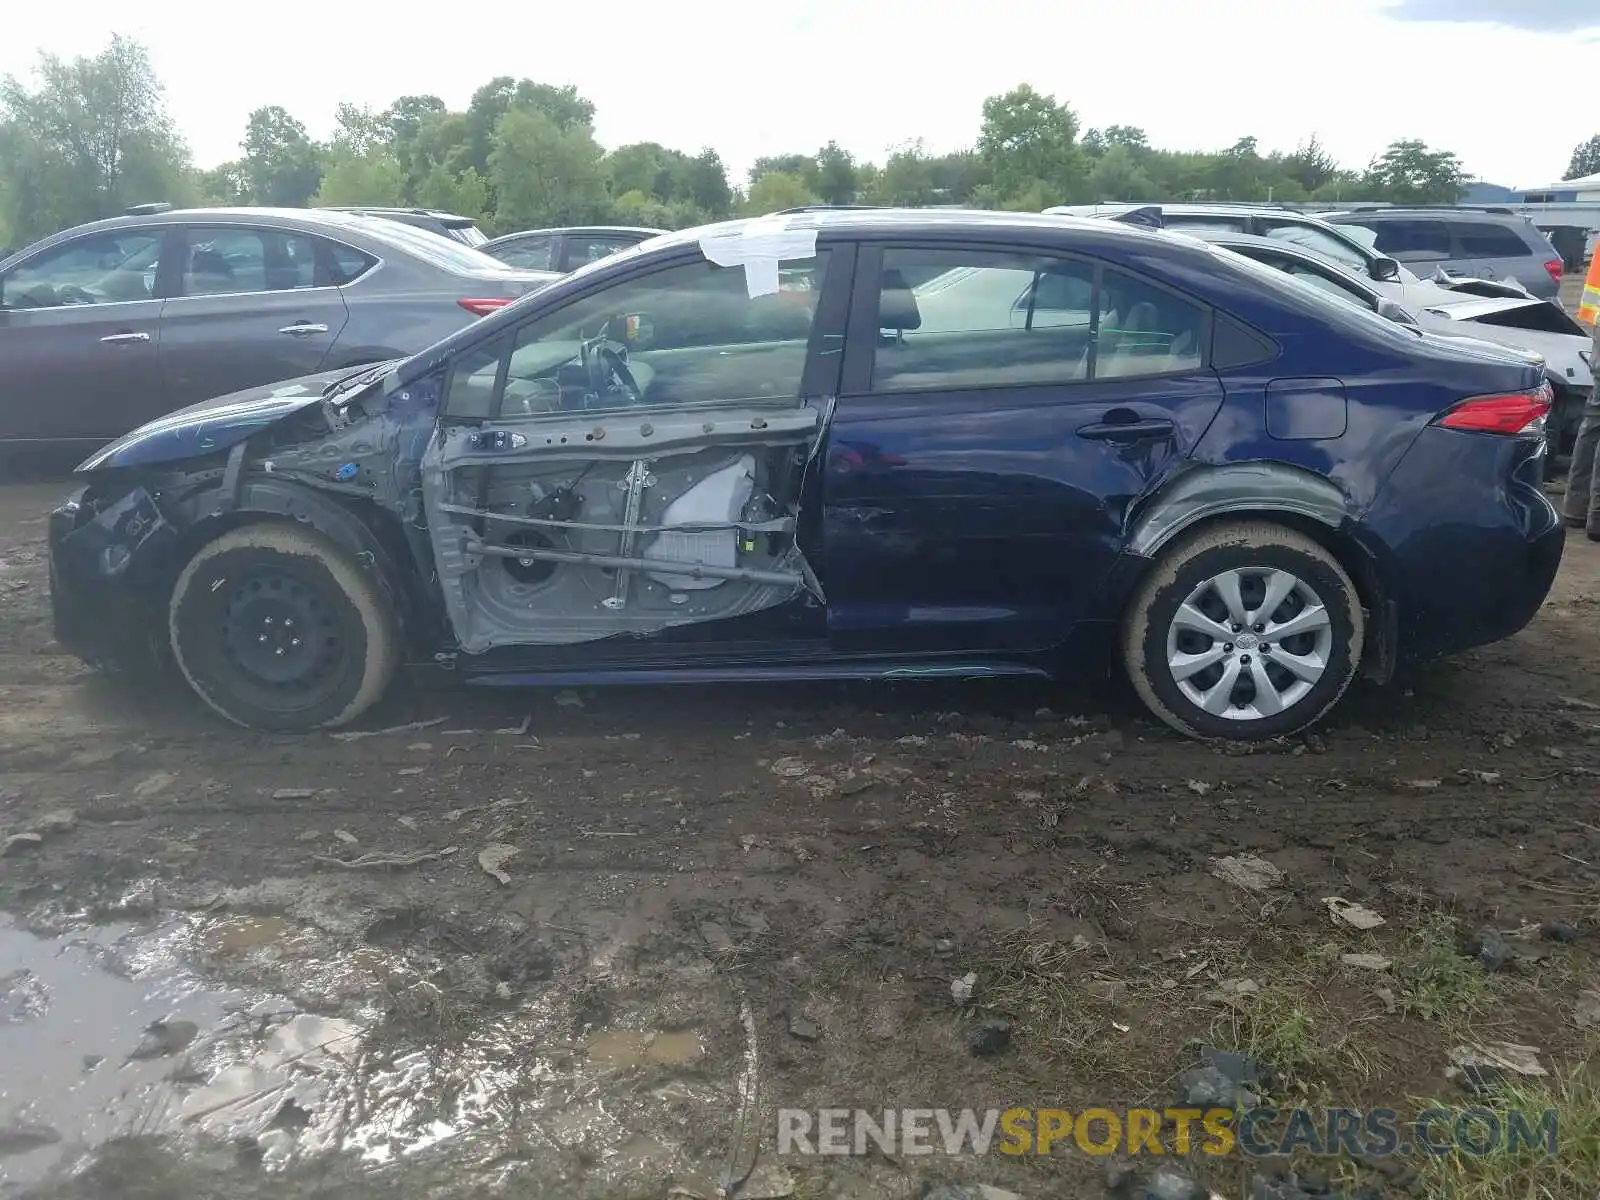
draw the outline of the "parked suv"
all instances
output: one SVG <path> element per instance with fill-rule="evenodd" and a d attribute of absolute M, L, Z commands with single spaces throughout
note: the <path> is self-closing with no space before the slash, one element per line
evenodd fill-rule
<path fill-rule="evenodd" d="M 472 218 L 435 210 L 419 208 L 335 206 L 330 210 L 383 218 L 424 229 L 475 248 L 482 248 L 489 240 Z"/>
<path fill-rule="evenodd" d="M 1379 282 L 1416 282 L 1415 277 L 1368 241 L 1315 216 L 1272 205 L 1209 203 L 1142 204 L 1113 203 L 1054 207 L 1044 210 L 1048 214 L 1123 219 L 1146 210 L 1160 215 L 1159 226 L 1172 229 L 1242 233 L 1287 240 L 1311 249 Z"/>
<path fill-rule="evenodd" d="M 1507 208 L 1464 209 L 1452 206 L 1435 208 L 1362 208 L 1321 214 L 1326 221 L 1337 226 L 1363 228 L 1375 235 L 1374 249 L 1399 261 L 1420 275 L 1429 276 L 1442 266 L 1447 272 L 1493 279 L 1513 278 L 1541 299 L 1558 299 L 1564 264 L 1548 238 L 1526 217 Z"/>

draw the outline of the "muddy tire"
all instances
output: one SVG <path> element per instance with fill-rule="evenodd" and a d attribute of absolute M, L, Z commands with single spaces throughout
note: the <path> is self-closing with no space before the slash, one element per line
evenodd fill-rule
<path fill-rule="evenodd" d="M 1151 711 L 1171 727 L 1189 736 L 1261 741 L 1311 726 L 1334 706 L 1356 674 L 1364 643 L 1364 616 L 1354 584 L 1335 558 L 1315 541 L 1291 529 L 1266 522 L 1242 522 L 1210 527 L 1178 542 L 1160 556 L 1136 592 L 1123 628 L 1123 662 L 1134 688 Z"/>
<path fill-rule="evenodd" d="M 168 605 L 168 633 L 173 657 L 188 684 L 212 709 L 236 724 L 267 730 L 296 731 L 344 725 L 380 698 L 397 668 L 401 648 L 393 609 L 376 580 L 335 544 L 312 530 L 284 525 L 258 524 L 232 530 L 201 548 L 180 574 Z"/>

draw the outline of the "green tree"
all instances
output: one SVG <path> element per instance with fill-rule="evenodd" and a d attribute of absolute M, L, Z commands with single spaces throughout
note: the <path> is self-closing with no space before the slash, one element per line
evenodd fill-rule
<path fill-rule="evenodd" d="M 517 104 L 509 108 L 496 127 L 489 165 L 491 182 L 497 197 L 495 224 L 502 230 L 592 222 L 601 219 L 609 208 L 601 152 L 587 125 L 560 126 L 547 112 Z"/>
<path fill-rule="evenodd" d="M 1123 144 L 1111 144 L 1095 164 L 1089 175 L 1088 187 L 1093 202 L 1120 201 L 1145 201 L 1155 199 L 1158 194 L 1155 185 L 1136 160 L 1133 151 Z"/>
<path fill-rule="evenodd" d="M 815 177 L 810 186 L 823 203 L 844 205 L 854 203 L 860 186 L 858 168 L 853 156 L 839 147 L 836 142 L 831 141 L 814 155 Z"/>
<path fill-rule="evenodd" d="M 321 181 L 322 166 L 318 149 L 310 139 L 303 125 L 280 106 L 267 106 L 251 112 L 242 146 L 243 155 L 239 163 L 249 201 L 261 205 L 284 207 L 302 207 L 316 193 Z"/>
<path fill-rule="evenodd" d="M 500 76 L 491 80 L 474 92 L 465 115 L 468 144 L 468 163 L 483 173 L 488 173 L 489 157 L 495 148 L 495 134 L 501 119 L 515 106 L 544 114 L 562 131 L 578 126 L 591 127 L 595 112 L 594 105 L 579 95 L 573 86 L 558 87 L 537 83 L 530 79 L 517 80 L 510 76 Z"/>
<path fill-rule="evenodd" d="M 733 203 L 733 190 L 728 180 L 726 168 L 717 151 L 707 148 L 688 161 L 685 170 L 684 187 L 687 194 L 683 197 L 714 220 L 726 217 L 731 211 Z"/>
<path fill-rule="evenodd" d="M 767 174 L 778 173 L 789 175 L 801 180 L 809 186 L 816 176 L 818 166 L 812 155 L 793 153 L 758 157 L 749 170 L 747 182 L 752 186 Z"/>
<path fill-rule="evenodd" d="M 1070 107 L 1024 83 L 1009 92 L 985 99 L 977 152 L 991 170 L 995 186 L 1006 196 L 1018 197 L 1025 191 L 1037 196 L 1047 191 L 1065 195 L 1081 187 L 1086 172 L 1081 149 L 1076 143 L 1079 122 Z"/>
<path fill-rule="evenodd" d="M 320 186 L 311 203 L 317 206 L 396 206 L 404 203 L 405 174 L 389 142 L 387 127 L 382 116 L 357 106 L 342 103 L 336 110 L 337 129 L 325 151 L 324 170 Z"/>
<path fill-rule="evenodd" d="M 330 154 L 319 189 L 312 202 L 319 207 L 342 206 L 395 206 L 403 203 L 403 173 L 396 157 L 385 148 L 379 147 L 362 154 L 334 153 Z"/>
<path fill-rule="evenodd" d="M 1422 140 L 1402 139 L 1391 143 L 1369 167 L 1367 174 L 1369 185 L 1385 199 L 1398 204 L 1450 204 L 1458 201 L 1470 179 L 1454 152 L 1430 150 Z"/>
<path fill-rule="evenodd" d="M 1146 132 L 1140 127 L 1121 125 L 1113 125 L 1106 128 L 1103 136 L 1107 147 L 1120 147 L 1136 154 L 1150 149 Z"/>
<path fill-rule="evenodd" d="M 250 186 L 242 164 L 236 161 L 222 164 L 217 167 L 197 172 L 195 179 L 199 203 L 209 206 L 236 206 L 250 203 Z"/>
<path fill-rule="evenodd" d="M 1338 164 L 1322 145 L 1317 135 L 1313 133 L 1308 140 L 1300 144 L 1293 152 L 1282 159 L 1282 168 L 1285 175 L 1296 183 L 1307 193 L 1312 193 L 1337 179 L 1340 173 Z"/>
<path fill-rule="evenodd" d="M 95 55 L 66 60 L 47 54 L 40 55 L 33 85 L 11 76 L 0 83 L 0 170 L 5 174 L 3 219 L 15 241 L 27 242 L 68 226 L 118 213 L 131 204 L 153 200 L 188 201 L 194 193 L 187 148 L 175 131 L 164 108 L 163 90 L 141 44 L 115 35 L 106 49 Z"/>
<path fill-rule="evenodd" d="M 1568 180 L 1581 178 L 1600 173 L 1600 134 L 1596 134 L 1575 148 L 1563 179 Z"/>
<path fill-rule="evenodd" d="M 808 189 L 804 180 L 799 175 L 778 171 L 769 171 L 758 177 L 751 185 L 745 201 L 744 210 L 748 215 L 760 215 L 785 209 L 818 203 L 818 198 Z"/>
<path fill-rule="evenodd" d="M 453 174 L 443 163 L 435 163 L 429 171 L 410 191 L 408 197 L 409 202 L 422 207 L 470 217 L 481 221 L 489 210 L 489 185 L 470 165 L 460 176 Z"/>
<path fill-rule="evenodd" d="M 895 206 L 919 206 L 938 202 L 932 161 L 925 152 L 921 143 L 917 141 L 892 152 L 883 165 L 866 184 L 864 199 L 869 204 Z"/>

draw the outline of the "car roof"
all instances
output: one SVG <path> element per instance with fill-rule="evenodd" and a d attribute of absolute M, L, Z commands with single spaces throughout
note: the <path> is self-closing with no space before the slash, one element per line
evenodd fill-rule
<path fill-rule="evenodd" d="M 450 221 L 474 221 L 474 219 L 442 210 L 436 210 L 417 207 L 353 205 L 355 206 L 330 206 L 324 210 L 360 214 L 364 213 L 421 216 Z"/>
<path fill-rule="evenodd" d="M 1048 215 L 1084 216 L 1091 215 L 1113 215 L 1142 208 L 1153 207 L 1181 214 L 1214 215 L 1250 215 L 1269 214 L 1292 218 L 1318 220 L 1315 216 L 1300 211 L 1269 203 L 1231 202 L 1176 202 L 1149 201 L 1145 202 L 1117 202 L 1081 205 L 1053 206 L 1042 211 Z"/>
<path fill-rule="evenodd" d="M 1121 223 L 1075 216 L 965 208 L 884 208 L 815 208 L 798 212 L 737 219 L 664 234 L 655 240 L 660 247 L 695 244 L 712 237 L 731 237 L 746 233 L 816 230 L 820 236 L 947 236 L 965 233 L 994 234 L 1059 234 L 1068 228 L 1100 238 L 1145 241 L 1158 232 Z"/>
<path fill-rule="evenodd" d="M 1531 222 L 1530 218 L 1524 214 L 1488 210 L 1480 208 L 1459 208 L 1451 206 L 1392 206 L 1388 207 L 1330 211 L 1321 215 L 1321 219 L 1340 224 L 1343 218 L 1355 223 L 1366 223 L 1374 219 L 1381 220 L 1390 217 L 1402 217 L 1412 220 L 1425 217 L 1502 224 L 1518 221 Z"/>
<path fill-rule="evenodd" d="M 641 227 L 614 225 L 586 225 L 580 226 L 556 227 L 522 230 L 502 235 L 492 239 L 490 244 L 505 242 L 526 237 L 579 234 L 599 234 L 616 233 L 637 234 L 649 237 L 657 236 L 668 231 L 650 227 Z"/>
<path fill-rule="evenodd" d="M 326 208 L 312 209 L 240 206 L 173 209 L 152 214 L 136 215 L 124 214 L 68 228 L 23 247 L 0 264 L 88 235 L 128 229 L 145 229 L 185 224 L 274 226 L 288 231 L 315 232 L 334 238 L 340 238 L 372 253 L 399 252 L 414 256 L 417 250 L 392 232 L 397 223 L 387 217 L 373 213 Z M 454 243 L 459 249 L 475 249 Z"/>

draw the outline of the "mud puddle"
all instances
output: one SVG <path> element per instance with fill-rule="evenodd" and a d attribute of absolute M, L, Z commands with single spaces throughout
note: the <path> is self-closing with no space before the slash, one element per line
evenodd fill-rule
<path fill-rule="evenodd" d="M 392 1171 L 426 1150 L 485 1165 L 481 1183 L 511 1167 L 540 1171 L 527 1152 L 528 1134 L 556 1159 L 577 1153 L 589 1178 L 662 1172 L 678 1157 L 661 1119 L 678 1104 L 670 1091 L 618 1111 L 603 1093 L 612 1085 L 696 1072 L 707 1051 L 699 1032 L 682 1029 L 638 1030 L 579 1027 L 560 988 L 522 995 L 494 1010 L 455 1014 L 428 966 L 403 950 L 344 944 L 318 928 L 280 916 L 175 917 L 157 925 L 109 924 L 40 937 L 0 916 L 0 1067 L 0 1195 L 76 1171 L 107 1141 L 131 1135 L 162 1139 L 180 1151 L 198 1138 L 229 1141 L 260 1168 L 273 1171 L 332 1154 L 377 1171 Z M 431 1010 L 427 1026 L 415 1028 L 417 1014 Z"/>
<path fill-rule="evenodd" d="M 247 1004 L 244 994 L 207 983 L 178 967 L 173 951 L 186 932 L 175 927 L 139 933 L 130 925 L 91 928 L 55 938 L 40 938 L 15 927 L 0 926 L 0 1187 L 38 1180 L 82 1150 L 111 1138 L 162 1125 L 175 1081 L 198 1068 L 190 1053 L 200 1031 L 226 1026 L 231 1010 Z"/>

